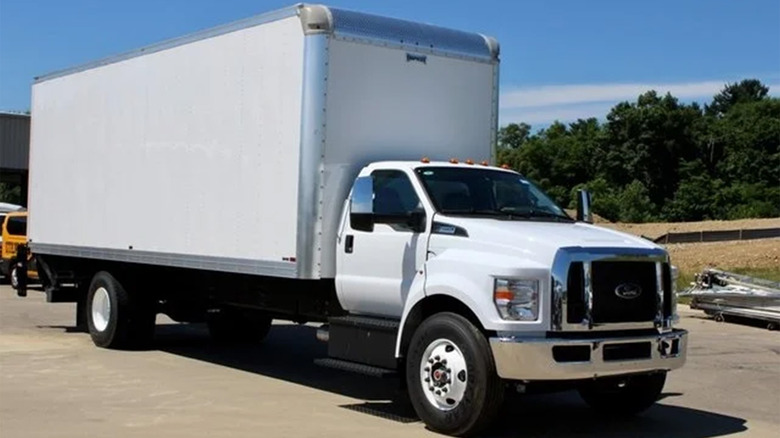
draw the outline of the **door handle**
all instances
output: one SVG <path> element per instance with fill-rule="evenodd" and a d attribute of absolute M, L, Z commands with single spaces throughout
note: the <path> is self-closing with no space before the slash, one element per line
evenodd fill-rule
<path fill-rule="evenodd" d="M 345 238 L 345 253 L 351 253 L 353 252 L 354 240 L 354 236 L 352 235 L 347 235 Z"/>

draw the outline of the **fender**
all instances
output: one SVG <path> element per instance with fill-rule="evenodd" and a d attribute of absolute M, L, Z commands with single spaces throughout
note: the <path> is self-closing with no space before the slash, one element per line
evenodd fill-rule
<path fill-rule="evenodd" d="M 521 277 L 531 275 L 538 278 L 549 277 L 549 270 L 538 263 L 525 258 L 488 253 L 465 249 L 449 249 L 427 261 L 424 267 L 424 282 L 420 276 L 413 283 L 405 302 L 396 342 L 395 355 L 400 358 L 403 354 L 402 347 L 407 320 L 417 306 L 426 298 L 438 295 L 449 296 L 464 305 L 476 316 L 483 328 L 490 330 L 503 330 L 521 327 L 526 330 L 540 328 L 541 322 L 508 322 L 501 320 L 495 307 L 492 296 L 493 282 L 495 277 Z"/>

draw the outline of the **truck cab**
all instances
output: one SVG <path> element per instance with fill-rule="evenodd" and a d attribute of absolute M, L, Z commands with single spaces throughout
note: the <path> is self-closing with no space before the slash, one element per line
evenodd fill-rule
<path fill-rule="evenodd" d="M 473 403 L 470 385 L 490 390 L 493 379 L 516 384 L 523 388 L 552 381 L 577 387 L 592 406 L 606 410 L 634 412 L 647 408 L 660 394 L 667 371 L 684 365 L 687 332 L 671 328 L 676 317 L 672 273 L 666 251 L 649 241 L 572 218 L 532 182 L 512 170 L 467 162 L 377 162 L 364 167 L 355 181 L 344 210 L 338 239 L 336 288 L 341 305 L 350 315 L 399 321 L 393 352 L 403 369 L 414 406 L 429 422 L 465 403 Z M 378 344 L 353 342 L 351 348 L 339 348 L 336 338 L 330 355 L 344 360 L 365 363 Z M 496 374 L 478 382 L 470 380 L 475 368 L 468 365 L 481 360 L 486 362 L 479 368 L 494 369 Z M 373 365 L 392 364 L 391 357 L 374 359 Z"/>

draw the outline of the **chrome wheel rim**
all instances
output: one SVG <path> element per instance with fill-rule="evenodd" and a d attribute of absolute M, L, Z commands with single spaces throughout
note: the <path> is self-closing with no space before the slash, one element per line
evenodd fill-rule
<path fill-rule="evenodd" d="M 441 338 L 430 343 L 422 356 L 420 367 L 420 384 L 427 400 L 433 407 L 442 411 L 448 411 L 457 407 L 462 400 L 467 389 L 468 373 L 465 358 L 459 347 L 450 340 Z"/>
<path fill-rule="evenodd" d="M 17 268 L 13 268 L 10 274 L 10 278 L 11 284 L 14 289 L 18 288 L 19 282 L 18 276 L 18 272 Z"/>
<path fill-rule="evenodd" d="M 108 326 L 110 318 L 111 306 L 108 292 L 104 287 L 100 287 L 94 293 L 92 302 L 91 311 L 93 325 L 96 330 L 100 332 L 104 331 Z"/>

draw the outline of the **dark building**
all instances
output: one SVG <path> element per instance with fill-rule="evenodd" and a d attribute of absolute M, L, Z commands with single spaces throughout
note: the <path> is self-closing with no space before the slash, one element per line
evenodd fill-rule
<path fill-rule="evenodd" d="M 21 188 L 21 204 L 26 206 L 27 202 L 29 165 L 30 129 L 30 115 L 14 113 L 0 112 L 0 183 Z"/>

